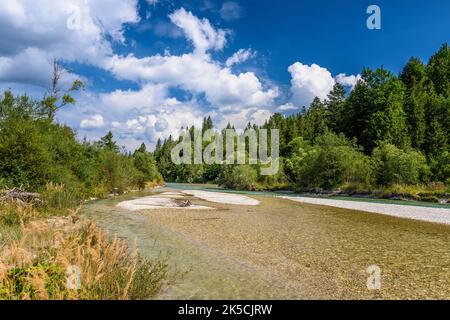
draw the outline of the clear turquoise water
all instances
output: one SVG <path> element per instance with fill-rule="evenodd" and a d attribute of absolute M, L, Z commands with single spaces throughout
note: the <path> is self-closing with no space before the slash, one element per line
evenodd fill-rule
<path fill-rule="evenodd" d="M 115 207 L 119 201 L 145 196 L 149 193 L 132 194 L 121 197 L 94 202 L 84 206 L 84 213 L 110 232 L 137 244 L 139 251 L 149 258 L 168 257 L 172 270 L 177 273 L 187 272 L 159 294 L 158 299 L 324 299 L 328 298 L 359 299 L 438 298 L 450 299 L 450 227 L 447 226 L 329 207 L 308 205 L 276 198 L 277 193 L 238 192 L 251 195 L 260 201 L 261 205 L 252 207 L 211 204 L 196 200 L 192 201 L 217 207 L 218 210 L 201 212 L 169 210 L 153 210 L 138 212 L 131 212 Z M 378 292 L 368 292 L 366 286 L 366 268 L 373 264 L 379 265 L 383 273 L 382 291 Z M 227 192 L 234 191 L 218 189 L 210 186 L 170 185 L 157 191 L 192 189 Z"/>

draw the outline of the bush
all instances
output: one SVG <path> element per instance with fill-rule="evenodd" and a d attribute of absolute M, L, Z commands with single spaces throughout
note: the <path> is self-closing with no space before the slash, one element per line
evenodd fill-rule
<path fill-rule="evenodd" d="M 122 194 L 128 187 L 138 186 L 140 177 L 143 174 L 135 168 L 131 159 L 122 156 L 122 155 L 110 150 L 102 150 L 100 157 L 100 168 L 102 176 L 102 181 L 109 192 Z"/>
<path fill-rule="evenodd" d="M 227 188 L 232 188 L 240 190 L 255 190 L 257 183 L 257 172 L 252 166 L 248 165 L 237 165 L 232 167 L 229 171 L 225 172 L 222 184 Z"/>
<path fill-rule="evenodd" d="M 385 186 L 389 186 L 393 184 L 415 184 L 427 181 L 430 171 L 424 155 L 417 151 L 413 150 L 402 150 L 391 144 L 383 143 L 374 149 L 372 157 L 373 159 L 376 172 L 376 180 L 379 185 Z"/>
<path fill-rule="evenodd" d="M 40 138 L 39 133 L 35 125 L 29 121 L 10 119 L 6 119 L 0 129 L 0 174 L 4 180 L 10 187 L 15 186 L 22 186 L 33 189 L 36 189 L 45 184 L 48 178 L 51 167 L 51 156 Z"/>
<path fill-rule="evenodd" d="M 433 178 L 437 181 L 441 181 L 446 182 L 447 185 L 450 185 L 450 152 L 446 151 L 436 158 L 431 159 L 431 170 L 433 174 Z"/>
<path fill-rule="evenodd" d="M 330 189 L 339 187 L 345 184 L 357 184 L 370 185 L 372 178 L 372 168 L 369 158 L 362 153 L 355 143 L 347 140 L 344 136 L 331 133 L 318 137 L 314 146 L 307 143 L 297 144 L 301 148 L 294 152 L 292 157 L 286 161 L 286 169 L 291 180 L 301 188 L 319 188 Z"/>
<path fill-rule="evenodd" d="M 152 155 L 145 150 L 145 145 L 144 145 L 133 154 L 133 159 L 135 168 L 140 172 L 137 176 L 137 183 L 140 189 L 145 189 L 147 183 L 149 182 L 162 180 L 162 176 L 158 171 L 156 163 Z"/>

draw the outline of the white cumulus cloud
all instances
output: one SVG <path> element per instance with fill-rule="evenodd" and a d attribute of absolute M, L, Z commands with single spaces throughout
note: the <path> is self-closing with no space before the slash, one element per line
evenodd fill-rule
<path fill-rule="evenodd" d="M 177 10 L 169 16 L 171 21 L 176 25 L 183 30 L 188 39 L 192 42 L 195 48 L 195 53 L 202 54 L 211 49 L 218 50 L 222 49 L 226 43 L 226 31 L 221 29 L 215 29 L 210 23 L 208 19 L 199 19 L 190 12 L 186 11 L 183 7 L 182 9 Z"/>
<path fill-rule="evenodd" d="M 83 119 L 80 123 L 80 128 L 84 129 L 88 129 L 103 128 L 105 125 L 105 123 L 102 115 L 98 114 L 97 114 L 85 119 Z"/>
<path fill-rule="evenodd" d="M 296 62 L 287 69 L 291 74 L 291 91 L 293 96 L 292 99 L 295 104 L 302 106 L 308 106 L 316 96 L 317 97 L 323 100 L 333 88 L 335 81 L 330 72 L 325 68 L 323 68 L 316 64 L 312 64 L 311 66 L 305 65 L 299 62 Z"/>
<path fill-rule="evenodd" d="M 332 74 L 327 69 L 316 64 L 306 65 L 299 62 L 296 62 L 287 69 L 291 74 L 291 91 L 292 95 L 291 102 L 298 106 L 309 106 L 315 97 L 325 100 L 336 83 L 339 83 L 346 87 L 353 89 L 357 82 L 362 77 L 359 75 L 347 75 L 342 73 L 333 78 Z M 287 107 L 286 105 L 280 107 L 279 111 Z"/>
<path fill-rule="evenodd" d="M 12 0 L 2 2 L 2 8 L 0 12 L 0 81 L 19 81 L 23 83 L 41 84 L 50 77 L 51 64 L 54 58 L 63 59 L 68 62 L 78 62 L 96 65 L 103 61 L 104 57 L 112 54 L 112 48 L 111 41 L 124 42 L 123 28 L 126 23 L 136 23 L 139 19 L 137 12 L 137 0 L 98 0 L 94 1 L 72 0 L 59 1 L 49 0 Z"/>

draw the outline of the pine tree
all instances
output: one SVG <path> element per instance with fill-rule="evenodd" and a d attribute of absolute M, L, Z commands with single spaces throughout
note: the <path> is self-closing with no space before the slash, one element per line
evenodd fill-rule
<path fill-rule="evenodd" d="M 411 58 L 402 71 L 399 78 L 402 81 L 406 88 L 404 107 L 407 119 L 408 132 L 411 139 L 411 146 L 420 149 L 424 143 L 426 130 L 425 107 L 428 96 L 426 86 L 427 79 L 425 67 L 421 60 L 415 58 Z"/>
<path fill-rule="evenodd" d="M 111 151 L 118 152 L 119 150 L 119 148 L 116 143 L 113 139 L 113 135 L 111 131 L 109 131 L 105 136 L 101 138 L 100 143 L 101 146 L 106 149 Z"/>
<path fill-rule="evenodd" d="M 345 89 L 343 85 L 336 83 L 333 88 L 331 92 L 328 94 L 327 99 L 325 103 L 326 107 L 328 110 L 329 118 L 329 122 L 330 128 L 336 132 L 341 132 L 341 125 L 340 112 L 343 105 L 345 101 Z"/>
<path fill-rule="evenodd" d="M 427 72 L 428 76 L 433 83 L 435 88 L 436 93 L 439 95 L 444 95 L 448 96 L 450 93 L 450 49 L 449 44 L 445 43 L 436 54 L 432 56 L 428 64 L 427 68 Z"/>

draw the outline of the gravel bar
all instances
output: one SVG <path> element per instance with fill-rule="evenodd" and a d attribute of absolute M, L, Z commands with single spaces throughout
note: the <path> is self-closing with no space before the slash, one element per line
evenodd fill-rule
<path fill-rule="evenodd" d="M 435 223 L 450 225 L 450 209 L 442 208 L 421 207 L 404 205 L 374 203 L 339 200 L 317 198 L 299 197 L 281 196 L 280 198 L 286 199 L 298 202 L 316 205 L 322 205 L 361 211 L 386 215 L 402 218 L 417 220 Z"/>

